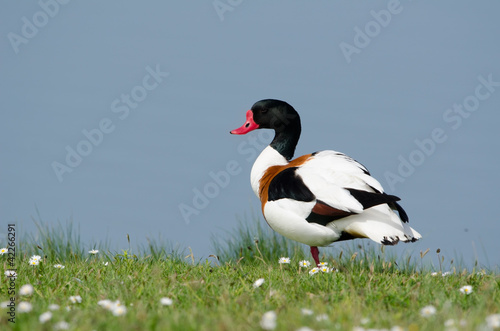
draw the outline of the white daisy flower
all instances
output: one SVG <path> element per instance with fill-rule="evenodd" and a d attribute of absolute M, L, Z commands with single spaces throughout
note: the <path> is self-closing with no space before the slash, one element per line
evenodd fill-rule
<path fill-rule="evenodd" d="M 435 307 L 431 305 L 430 305 L 423 307 L 420 311 L 420 315 L 423 317 L 430 317 L 436 314 L 436 310 L 437 311 Z"/>
<path fill-rule="evenodd" d="M 94 255 L 98 253 L 99 251 L 100 250 L 93 249 L 89 251 L 89 253 Z"/>
<path fill-rule="evenodd" d="M 109 262 L 104 262 L 106 263 L 103 262 L 104 267 L 105 266 L 108 266 Z"/>
<path fill-rule="evenodd" d="M 493 314 L 488 316 L 487 315 L 486 320 L 487 326 L 491 329 L 500 328 L 500 314 Z"/>
<path fill-rule="evenodd" d="M 70 296 L 69 299 L 73 304 L 80 303 L 82 302 L 82 300 L 81 296 L 77 295 L 75 296 Z"/>
<path fill-rule="evenodd" d="M 39 316 L 39 320 L 42 324 L 47 322 L 48 321 L 52 318 L 52 312 L 48 311 L 44 313 L 43 313 Z"/>
<path fill-rule="evenodd" d="M 257 288 L 261 286 L 264 282 L 265 280 L 264 278 L 260 278 L 256 280 L 253 284 L 253 288 Z"/>
<path fill-rule="evenodd" d="M 19 290 L 19 294 L 22 296 L 29 296 L 33 294 L 34 290 L 33 286 L 30 284 L 26 284 L 22 286 L 21 287 Z"/>
<path fill-rule="evenodd" d="M 0 303 L 0 308 L 8 308 L 8 305 L 12 302 L 10 301 L 5 301 Z"/>
<path fill-rule="evenodd" d="M 310 261 L 304 260 L 303 260 L 299 262 L 299 266 L 301 267 L 305 267 L 306 268 L 310 266 L 311 265 Z"/>
<path fill-rule="evenodd" d="M 389 330 L 392 331 L 404 331 L 406 330 L 402 327 L 397 325 L 395 326 L 394 326 Z"/>
<path fill-rule="evenodd" d="M 438 274 L 438 272 L 433 272 L 432 271 L 431 276 L 437 276 Z"/>
<path fill-rule="evenodd" d="M 448 276 L 452 274 L 450 271 L 448 271 L 443 273 L 442 272 L 442 277 L 444 277 Z"/>
<path fill-rule="evenodd" d="M 8 249 L 6 248 L 1 248 L 0 251 L 0 255 L 3 255 L 8 252 Z"/>
<path fill-rule="evenodd" d="M 331 269 L 330 268 L 326 266 L 322 266 L 321 268 L 320 266 L 320 271 L 324 273 L 330 273 L 331 271 Z"/>
<path fill-rule="evenodd" d="M 318 267 L 323 267 L 328 265 L 328 262 L 320 262 L 318 265 Z"/>
<path fill-rule="evenodd" d="M 279 259 L 279 263 L 282 264 L 289 264 L 290 262 L 290 258 L 288 257 L 282 257 Z"/>
<path fill-rule="evenodd" d="M 277 318 L 277 314 L 273 311 L 269 311 L 265 313 L 264 313 L 260 322 L 260 325 L 262 329 L 267 330 L 273 330 L 276 328 L 277 324 L 276 322 Z"/>
<path fill-rule="evenodd" d="M 30 265 L 35 266 L 39 265 L 40 261 L 41 260 L 31 259 L 30 258 L 29 263 Z"/>
<path fill-rule="evenodd" d="M 173 300 L 172 299 L 167 297 L 164 297 L 160 299 L 160 303 L 164 306 L 171 306 L 173 304 Z"/>
<path fill-rule="evenodd" d="M 318 273 L 320 270 L 319 268 L 314 268 L 310 270 L 309 273 L 311 276 Z"/>
<path fill-rule="evenodd" d="M 35 255 L 31 257 L 30 260 L 42 261 L 41 260 L 41 256 L 37 255 Z"/>
<path fill-rule="evenodd" d="M 455 320 L 453 319 L 449 319 L 445 321 L 444 324 L 445 327 L 450 328 L 454 326 L 455 324 Z"/>
<path fill-rule="evenodd" d="M 11 270 L 8 270 L 4 272 L 4 275 L 8 278 L 17 278 L 17 274 L 16 272 Z"/>
<path fill-rule="evenodd" d="M 118 305 L 112 309 L 112 314 L 115 316 L 121 316 L 125 314 L 126 314 L 127 310 L 125 306 L 121 305 Z"/>
<path fill-rule="evenodd" d="M 59 269 L 63 269 L 66 267 L 60 264 L 56 264 L 55 266 L 54 264 L 54 267 Z"/>
<path fill-rule="evenodd" d="M 360 324 L 363 325 L 365 325 L 369 323 L 370 321 L 370 319 L 368 318 L 363 318 L 360 320 Z"/>
<path fill-rule="evenodd" d="M 59 322 L 54 325 L 54 329 L 57 330 L 67 330 L 69 329 L 69 325 L 68 323 L 64 321 L 61 321 Z"/>
<path fill-rule="evenodd" d="M 316 316 L 316 320 L 319 322 L 328 320 L 329 319 L 327 314 L 320 314 Z"/>
<path fill-rule="evenodd" d="M 20 313 L 30 312 L 32 309 L 32 304 L 28 302 L 24 302 L 24 301 L 19 303 L 17 308 Z"/>
<path fill-rule="evenodd" d="M 306 316 L 310 316 L 313 315 L 314 312 L 311 310 L 306 308 L 302 308 L 301 311 L 302 315 Z"/>
<path fill-rule="evenodd" d="M 314 331 L 314 330 L 308 327 L 304 326 L 305 327 L 302 327 L 296 330 L 297 331 Z"/>
<path fill-rule="evenodd" d="M 109 309 L 110 311 L 114 311 L 117 307 L 119 307 L 123 306 L 119 300 L 115 300 L 117 301 L 111 302 L 111 307 Z"/>
<path fill-rule="evenodd" d="M 465 285 L 460 288 L 460 291 L 461 293 L 469 295 L 470 294 L 473 292 L 473 287 L 469 285 Z"/>
<path fill-rule="evenodd" d="M 60 306 L 56 304 L 50 304 L 48 307 L 48 309 L 52 311 L 59 310 L 60 308 Z"/>
<path fill-rule="evenodd" d="M 97 304 L 105 309 L 110 310 L 112 307 L 112 301 L 107 299 L 103 300 L 99 300 Z"/>

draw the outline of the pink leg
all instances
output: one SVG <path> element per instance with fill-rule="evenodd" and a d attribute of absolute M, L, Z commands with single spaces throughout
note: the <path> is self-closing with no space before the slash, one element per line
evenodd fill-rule
<path fill-rule="evenodd" d="M 311 246 L 310 249 L 312 255 L 317 267 L 319 264 L 319 249 L 315 246 Z"/>

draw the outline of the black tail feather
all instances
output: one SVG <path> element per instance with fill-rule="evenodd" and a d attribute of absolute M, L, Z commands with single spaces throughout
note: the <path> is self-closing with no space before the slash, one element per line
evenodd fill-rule
<path fill-rule="evenodd" d="M 381 193 L 376 191 L 377 193 L 370 192 L 349 188 L 346 189 L 351 193 L 351 195 L 362 204 L 364 209 L 367 209 L 374 206 L 386 203 L 393 209 L 397 210 L 401 219 L 405 223 L 409 223 L 409 218 L 407 214 L 400 204 L 396 203 L 401 199 L 398 197 L 393 195 L 389 195 L 385 193 Z"/>
<path fill-rule="evenodd" d="M 404 223 L 408 223 L 409 222 L 409 218 L 406 212 L 399 203 L 395 202 L 394 201 L 394 205 L 399 214 L 399 215 L 401 219 Z"/>
<path fill-rule="evenodd" d="M 386 203 L 388 204 L 393 203 L 400 200 L 400 198 L 396 196 L 383 193 L 375 193 L 351 188 L 347 188 L 347 189 L 355 199 L 359 201 L 362 205 L 364 209 L 367 209 L 374 206 Z"/>

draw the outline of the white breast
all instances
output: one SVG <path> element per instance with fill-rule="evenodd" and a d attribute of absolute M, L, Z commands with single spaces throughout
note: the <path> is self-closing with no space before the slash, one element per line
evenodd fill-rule
<path fill-rule="evenodd" d="M 261 153 L 256 160 L 252 168 L 250 177 L 252 189 L 259 199 L 259 194 L 260 180 L 264 174 L 267 169 L 272 166 L 281 165 L 285 165 L 289 163 L 280 153 L 270 146 L 267 146 Z"/>

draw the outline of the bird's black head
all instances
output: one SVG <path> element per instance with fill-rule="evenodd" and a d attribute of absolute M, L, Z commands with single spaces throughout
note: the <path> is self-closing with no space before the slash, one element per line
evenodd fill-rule
<path fill-rule="evenodd" d="M 277 132 L 292 131 L 298 132 L 300 135 L 300 117 L 293 107 L 287 103 L 283 101 L 272 99 L 264 99 L 255 103 L 249 111 L 247 111 L 247 120 L 243 126 L 230 132 L 234 134 L 245 134 L 256 129 L 264 128 L 273 129 Z"/>
<path fill-rule="evenodd" d="M 271 146 L 276 149 L 288 159 L 292 157 L 297 143 L 300 136 L 301 129 L 300 118 L 298 114 L 292 106 L 283 101 L 272 99 L 265 99 L 257 102 L 253 105 L 251 109 L 247 111 L 245 124 L 239 128 L 231 131 L 232 134 L 245 134 L 256 129 L 266 128 L 275 130 L 276 134 Z"/>
<path fill-rule="evenodd" d="M 277 132 L 280 132 L 288 130 L 300 130 L 300 117 L 293 107 L 287 103 L 283 101 L 272 99 L 266 99 L 257 102 L 252 106 L 253 118 L 255 122 L 259 125 L 259 128 L 266 128 L 273 129 Z"/>

